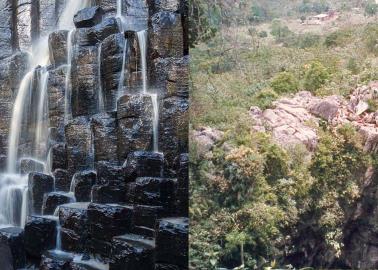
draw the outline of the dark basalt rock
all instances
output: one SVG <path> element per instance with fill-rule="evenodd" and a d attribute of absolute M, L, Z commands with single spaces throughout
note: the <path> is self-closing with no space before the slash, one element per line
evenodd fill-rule
<path fill-rule="evenodd" d="M 93 168 L 93 162 L 92 143 L 91 145 L 92 138 L 92 134 L 90 125 L 90 121 L 85 117 L 77 117 L 68 123 L 65 128 L 65 135 L 67 143 L 67 155 L 69 172 L 72 177 L 75 172 L 82 171 Z"/>
<path fill-rule="evenodd" d="M 136 185 L 135 182 L 130 182 L 126 184 L 126 188 L 125 201 L 128 203 L 134 203 L 135 197 L 135 189 Z"/>
<path fill-rule="evenodd" d="M 124 18 L 124 30 L 140 31 L 148 28 L 148 18 L 149 12 L 147 4 L 146 6 L 146 1 L 130 0 L 126 0 L 123 5 L 122 14 Z"/>
<path fill-rule="evenodd" d="M 57 23 L 57 18 L 59 18 L 59 3 L 63 0 L 39 0 L 39 36 L 43 37 L 50 33 L 55 29 L 56 29 Z M 38 11 L 37 7 L 35 10 Z"/>
<path fill-rule="evenodd" d="M 89 203 L 71 203 L 69 204 L 61 205 L 59 208 L 59 218 L 61 226 L 61 230 L 62 248 L 64 250 L 76 252 L 81 252 L 85 249 L 88 238 L 88 221 L 87 210 Z"/>
<path fill-rule="evenodd" d="M 134 205 L 134 225 L 137 226 L 147 227 L 153 229 L 155 229 L 156 221 L 162 217 L 166 217 L 168 213 L 167 212 L 162 206 L 140 205 Z"/>
<path fill-rule="evenodd" d="M 97 92 L 98 82 L 97 74 L 98 72 L 97 59 L 98 49 L 94 46 L 78 46 L 72 60 L 71 76 L 72 80 L 72 94 L 71 101 L 72 115 L 73 117 L 84 116 L 90 116 L 96 114 L 98 111 L 98 90 Z"/>
<path fill-rule="evenodd" d="M 189 222 L 188 218 L 166 218 L 160 220 L 157 228 L 156 243 L 156 261 L 160 263 L 166 263 L 180 266 L 180 268 L 187 269 L 188 265 L 188 238 Z"/>
<path fill-rule="evenodd" d="M 188 211 L 189 207 L 189 155 L 187 154 L 182 154 L 178 157 L 177 162 L 177 182 L 178 180 L 176 199 L 177 197 L 177 214 L 180 216 L 187 216 L 189 215 Z"/>
<path fill-rule="evenodd" d="M 124 183 L 124 171 L 122 166 L 115 165 L 110 162 L 106 161 L 101 161 L 96 164 L 97 176 L 97 183 L 100 184 L 107 184 L 112 183 L 117 184 Z"/>
<path fill-rule="evenodd" d="M 43 172 L 44 170 L 44 164 L 41 162 L 37 160 L 30 158 L 22 158 L 20 161 L 20 170 L 21 174 L 27 174 L 33 172 Z"/>
<path fill-rule="evenodd" d="M 57 68 L 49 71 L 48 86 L 47 85 L 48 94 L 48 98 L 49 106 L 48 106 L 50 133 L 50 138 L 53 142 L 60 143 L 64 142 L 65 134 L 64 135 L 65 102 L 65 89 L 67 66 L 61 66 Z"/>
<path fill-rule="evenodd" d="M 33 172 L 29 174 L 28 180 L 28 184 L 30 195 L 31 206 L 33 213 L 37 214 L 41 214 L 42 209 L 44 194 L 51 192 L 54 190 L 54 181 L 53 177 L 50 176 L 45 174 Z"/>
<path fill-rule="evenodd" d="M 92 238 L 99 239 L 105 241 L 110 242 L 113 237 L 119 235 L 124 234 L 131 231 L 132 227 L 133 215 L 133 208 L 132 206 L 112 204 L 99 204 L 91 203 L 88 207 L 88 218 L 89 228 L 90 234 Z"/>
<path fill-rule="evenodd" d="M 184 1 L 176 0 L 148 0 L 148 2 L 151 13 L 156 13 L 162 11 L 176 12 L 180 12 L 182 7 L 182 2 Z"/>
<path fill-rule="evenodd" d="M 108 261 L 111 253 L 112 247 L 112 243 L 110 242 L 94 238 L 89 238 L 87 246 L 88 244 L 89 251 L 98 255 L 100 255 L 100 258 L 105 261 Z"/>
<path fill-rule="evenodd" d="M 93 186 L 92 191 L 92 201 L 96 203 L 113 203 L 126 202 L 125 198 L 125 194 L 127 190 L 125 184 L 116 184 L 108 183 L 110 184 L 97 185 Z"/>
<path fill-rule="evenodd" d="M 118 126 L 118 142 L 119 160 L 125 160 L 130 152 L 138 150 L 147 150 L 151 148 L 151 143 L 153 131 L 152 130 L 152 122 L 153 110 L 151 97 L 147 95 L 125 95 L 118 100 L 117 112 Z"/>
<path fill-rule="evenodd" d="M 65 193 L 59 192 L 51 192 L 47 194 L 45 194 L 44 198 L 43 207 L 43 211 L 42 211 L 44 215 L 53 215 L 56 209 L 59 205 L 66 204 L 74 201 L 74 198 Z"/>
<path fill-rule="evenodd" d="M 154 72 L 152 72 L 151 79 L 154 83 L 156 89 L 158 89 L 160 96 L 164 98 L 175 96 L 185 98 L 189 98 L 189 58 L 188 56 L 180 58 L 158 58 L 154 60 L 152 69 L 153 68 Z"/>
<path fill-rule="evenodd" d="M 10 0 L 0 1 L 0 25 L 2 26 L 2 30 L 0 33 L 0 59 L 3 59 L 11 55 L 14 47 L 16 47 L 15 43 L 17 34 L 13 31 L 16 29 L 15 20 L 12 20 L 13 16 L 12 15 L 13 10 L 17 10 L 16 9 L 17 2 Z"/>
<path fill-rule="evenodd" d="M 56 31 L 51 33 L 48 40 L 49 44 L 50 60 L 52 64 L 56 67 L 67 63 L 67 43 L 68 31 L 66 30 L 59 30 L 61 31 Z"/>
<path fill-rule="evenodd" d="M 82 28 L 91 27 L 101 23 L 103 17 L 105 13 L 103 9 L 102 8 L 98 6 L 94 6 L 94 7 L 85 8 L 81 10 L 74 16 L 73 20 L 76 27 L 77 28 Z"/>
<path fill-rule="evenodd" d="M 155 260 L 154 259 L 154 254 L 155 246 L 154 241 L 148 238 L 144 238 L 141 236 L 133 234 L 125 234 L 127 235 L 120 236 L 113 238 L 112 245 L 113 246 L 112 250 L 111 261 L 109 270 L 132 270 L 136 269 L 141 270 L 147 270 L 154 269 Z"/>
<path fill-rule="evenodd" d="M 164 158 L 163 154 L 159 153 L 150 152 L 144 151 L 136 151 L 129 154 L 123 166 L 125 174 L 125 178 L 127 182 L 135 181 L 136 178 L 141 177 L 149 176 L 154 177 L 163 177 L 164 162 Z"/>
<path fill-rule="evenodd" d="M 0 263 L 1 269 L 7 270 L 16 269 L 24 268 L 26 260 L 24 245 L 24 234 L 23 229 L 16 227 L 11 227 L 5 228 L 0 229 Z"/>
<path fill-rule="evenodd" d="M 155 266 L 155 270 L 179 270 L 183 269 L 178 266 L 170 264 L 166 264 L 158 263 Z"/>
<path fill-rule="evenodd" d="M 73 177 L 73 190 L 77 202 L 90 202 L 91 200 L 91 191 L 96 182 L 97 176 L 95 171 L 84 171 L 82 172 L 76 173 Z"/>
<path fill-rule="evenodd" d="M 178 98 L 180 97 L 173 97 L 162 100 L 160 107 L 159 132 L 159 150 L 163 152 L 168 164 L 170 168 L 174 167 L 174 161 L 177 156 L 181 153 L 188 153 L 188 134 L 189 122 L 188 123 L 189 116 L 189 106 L 188 99 Z"/>
<path fill-rule="evenodd" d="M 125 46 L 125 39 L 122 33 L 119 33 L 108 36 L 102 43 L 101 52 L 101 73 L 104 99 L 105 111 L 111 111 L 115 110 L 116 106 L 116 101 L 118 97 L 118 90 L 122 68 L 124 48 Z"/>
<path fill-rule="evenodd" d="M 151 228 L 142 226 L 134 226 L 132 232 L 134 234 L 140 235 L 144 237 L 153 238 L 155 237 L 155 230 Z"/>
<path fill-rule="evenodd" d="M 60 169 L 56 169 L 53 173 L 53 175 L 55 179 L 55 187 L 57 191 L 61 191 L 68 192 L 70 191 L 71 179 L 67 170 Z"/>
<path fill-rule="evenodd" d="M 51 147 L 49 158 L 50 156 L 51 171 L 54 171 L 58 169 L 67 169 L 67 152 L 66 145 L 61 143 L 60 144 L 56 144 Z"/>
<path fill-rule="evenodd" d="M 172 12 L 161 11 L 161 12 L 156 13 L 151 17 L 151 21 L 152 27 L 149 33 L 149 39 L 151 51 L 151 60 L 159 57 L 163 58 L 172 57 L 182 57 L 184 54 L 184 47 L 183 30 L 182 23 L 181 14 Z"/>
<path fill-rule="evenodd" d="M 73 256 L 72 254 L 53 251 L 47 251 L 42 257 L 42 259 L 39 268 L 41 270 L 71 270 L 71 269 L 70 265 L 73 260 Z"/>
<path fill-rule="evenodd" d="M 135 197 L 134 202 L 140 204 L 151 205 L 164 206 L 165 209 L 174 208 L 175 202 L 175 194 L 177 181 L 176 179 L 160 178 L 143 177 L 136 179 L 135 193 Z"/>
<path fill-rule="evenodd" d="M 102 41 L 109 36 L 120 32 L 119 29 L 118 22 L 116 18 L 111 17 L 109 18 L 105 18 L 101 23 L 96 25 L 96 26 L 88 28 L 80 28 L 76 30 L 75 35 L 75 39 L 78 45 L 83 46 L 94 46 L 98 43 Z"/>
<path fill-rule="evenodd" d="M 93 133 L 94 145 L 94 156 L 96 162 L 101 161 L 106 161 L 111 162 L 114 164 L 118 164 L 117 147 L 117 127 L 116 116 L 113 114 L 102 113 L 104 114 L 97 114 L 93 116 L 91 124 Z"/>
<path fill-rule="evenodd" d="M 13 107 L 14 95 L 17 91 L 21 80 L 24 75 L 29 68 L 28 61 L 28 54 L 25 52 L 17 52 L 11 56 L 2 60 L 0 64 L 0 109 L 1 113 L 0 124 L 0 153 L 7 153 L 8 140 L 9 134 L 10 123 L 12 115 Z M 4 43 L 4 39 L 1 38 L 7 30 L 6 29 L 6 24 L 1 23 L 3 27 L 0 36 L 0 60 L 2 55 L 4 52 L 3 47 Z M 1 17 L 7 12 L 0 8 L 0 22 L 5 18 Z M 0 3 L 1 8 L 4 3 L 4 1 Z"/>
<path fill-rule="evenodd" d="M 30 216 L 25 226 L 25 248 L 28 255 L 36 258 L 40 258 L 44 252 L 55 247 L 56 230 L 57 218 L 53 217 L 37 216 Z"/>

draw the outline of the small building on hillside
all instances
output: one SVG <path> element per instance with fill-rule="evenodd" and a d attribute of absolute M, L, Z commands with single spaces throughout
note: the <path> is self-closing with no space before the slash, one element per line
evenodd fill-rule
<path fill-rule="evenodd" d="M 308 25 L 315 24 L 321 24 L 321 23 L 332 19 L 336 16 L 336 12 L 332 10 L 327 13 L 324 13 L 308 17 L 306 21 L 305 20 L 305 24 L 310 24 Z"/>

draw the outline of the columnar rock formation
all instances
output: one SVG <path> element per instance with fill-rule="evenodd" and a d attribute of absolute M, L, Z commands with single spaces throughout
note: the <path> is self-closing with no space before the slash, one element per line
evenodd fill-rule
<path fill-rule="evenodd" d="M 176 0 L 95 0 L 89 1 L 65 0 L 2 0 L 0 4 L 0 20 L 2 27 L 0 34 L 0 162 L 3 173 L 0 178 L 0 269 L 187 269 L 188 250 L 188 64 L 186 1 Z"/>

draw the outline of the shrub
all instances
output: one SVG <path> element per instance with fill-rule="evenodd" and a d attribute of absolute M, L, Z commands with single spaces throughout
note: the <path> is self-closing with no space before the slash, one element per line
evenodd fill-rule
<path fill-rule="evenodd" d="M 299 87 L 299 83 L 295 76 L 290 72 L 281 72 L 274 77 L 271 83 L 271 86 L 274 91 L 279 94 L 292 92 L 296 92 L 297 91 Z"/>
<path fill-rule="evenodd" d="M 268 37 L 268 33 L 265 31 L 260 31 L 262 32 L 258 32 L 260 33 L 258 34 L 260 38 L 264 38 Z"/>
<path fill-rule="evenodd" d="M 325 46 L 328 47 L 344 46 L 349 43 L 350 39 L 353 38 L 352 33 L 351 31 L 347 30 L 338 30 L 326 36 L 324 43 Z"/>
<path fill-rule="evenodd" d="M 325 84 L 329 77 L 329 74 L 327 70 L 320 62 L 316 61 L 315 61 L 310 64 L 310 65 L 308 69 L 305 74 L 304 82 L 304 86 L 306 90 L 314 92 L 315 91 Z"/>
<path fill-rule="evenodd" d="M 289 26 L 284 25 L 280 20 L 275 20 L 272 22 L 271 29 L 271 33 L 275 38 L 277 42 L 281 42 L 286 38 L 293 35 L 293 32 L 290 31 L 288 27 Z"/>
<path fill-rule="evenodd" d="M 365 15 L 369 16 L 373 16 L 377 14 L 378 10 L 378 4 L 374 3 L 376 2 L 370 1 L 366 4 L 365 9 Z"/>
<path fill-rule="evenodd" d="M 275 91 L 269 88 L 267 88 L 258 92 L 253 98 L 253 105 L 257 106 L 263 110 L 269 108 L 275 100 L 277 100 L 279 96 Z"/>
<path fill-rule="evenodd" d="M 359 68 L 357 61 L 355 58 L 350 58 L 348 61 L 347 65 L 347 69 L 353 73 L 351 74 L 358 74 L 360 69 Z"/>
<path fill-rule="evenodd" d="M 366 47 L 369 52 L 374 54 L 374 55 L 378 56 L 378 24 L 373 24 L 375 25 L 368 25 L 365 30 L 364 33 L 364 38 Z"/>

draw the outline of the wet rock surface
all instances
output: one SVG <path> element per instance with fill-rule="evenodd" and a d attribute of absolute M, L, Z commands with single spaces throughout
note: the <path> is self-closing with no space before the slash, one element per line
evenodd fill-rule
<path fill-rule="evenodd" d="M 97 24 L 101 23 L 103 15 L 104 15 L 104 10 L 100 7 L 96 6 L 96 7 L 85 8 L 85 9 L 79 11 L 74 17 L 74 23 L 77 29 L 78 28 L 83 28 L 95 26 Z"/>
<path fill-rule="evenodd" d="M 54 190 L 54 181 L 53 177 L 50 176 L 45 174 L 33 172 L 29 174 L 28 180 L 29 192 L 31 197 L 31 201 L 33 212 L 37 214 L 41 214 L 42 210 L 43 201 L 44 195 Z"/>
<path fill-rule="evenodd" d="M 17 206 L 23 213 L 17 213 L 17 224 L 27 215 L 26 229 L 0 229 L 0 268 L 58 270 L 148 269 L 155 269 L 157 252 L 155 245 L 160 219 L 184 214 L 187 186 L 185 158 L 180 158 L 182 154 L 188 152 L 185 138 L 188 96 L 189 58 L 183 56 L 185 43 L 182 1 L 159 1 L 123 0 L 117 13 L 117 0 L 88 1 L 88 7 L 76 1 L 69 2 L 71 10 L 66 9 L 64 0 L 13 1 L 5 0 L 0 4 L 0 21 L 2 28 L 0 35 L 0 148 L 2 167 L 6 167 L 8 140 L 14 102 L 22 79 L 28 69 L 28 54 L 19 50 L 30 51 L 31 42 L 37 41 L 41 52 L 46 49 L 46 55 L 34 60 L 49 63 L 36 68 L 31 79 L 30 94 L 25 101 L 18 152 L 20 157 L 34 157 L 17 159 L 17 169 L 26 174 L 28 188 L 17 190 Z M 146 30 L 146 67 L 142 62 L 141 30 Z M 165 260 L 157 263 L 156 269 L 175 269 L 177 262 Z M 37 127 L 47 134 L 45 150 L 36 139 Z M 42 76 L 47 70 L 46 101 L 42 99 Z M 158 95 L 158 107 L 154 105 L 150 93 Z M 67 18 L 68 14 L 79 6 L 83 9 Z M 160 148 L 155 150 L 153 138 L 158 138 Z M 160 242 L 171 241 L 166 235 Z M 187 252 L 187 247 L 181 246 L 183 254 Z M 72 44 L 67 40 L 71 32 Z M 68 52 L 73 55 L 68 60 Z"/>
<path fill-rule="evenodd" d="M 40 258 L 44 252 L 55 247 L 56 232 L 56 228 L 57 218 L 53 217 L 31 216 L 28 220 L 25 226 L 24 238 L 25 245 L 25 249 L 28 255 L 32 257 Z"/>
<path fill-rule="evenodd" d="M 24 233 L 22 229 L 13 227 L 6 228 L 0 229 L 0 249 L 1 255 L 0 259 L 1 267 L 4 269 L 16 269 L 21 268 L 25 266 L 26 260 L 24 245 Z"/>

